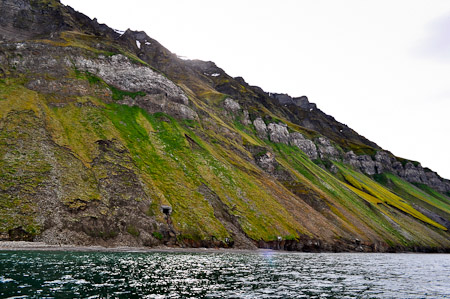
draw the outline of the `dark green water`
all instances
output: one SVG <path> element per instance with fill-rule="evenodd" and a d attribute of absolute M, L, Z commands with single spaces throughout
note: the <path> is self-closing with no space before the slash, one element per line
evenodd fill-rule
<path fill-rule="evenodd" d="M 55 252 L 0 251 L 0 297 L 31 298 L 53 297 L 58 298 L 229 298 L 430 298 L 450 298 L 450 255 L 430 254 L 381 254 L 279 253 L 269 252 L 247 253 L 165 253 Z"/>

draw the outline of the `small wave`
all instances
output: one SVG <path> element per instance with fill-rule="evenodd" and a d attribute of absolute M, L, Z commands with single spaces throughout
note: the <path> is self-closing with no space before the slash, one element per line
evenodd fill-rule
<path fill-rule="evenodd" d="M 10 278 L 6 278 L 2 276 L 0 276 L 0 283 L 3 283 L 16 282 L 15 280 Z"/>

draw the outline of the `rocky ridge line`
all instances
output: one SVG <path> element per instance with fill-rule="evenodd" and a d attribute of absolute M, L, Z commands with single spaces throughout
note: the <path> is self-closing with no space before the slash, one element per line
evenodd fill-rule
<path fill-rule="evenodd" d="M 334 145 L 332 141 L 327 138 L 322 136 L 312 140 L 308 139 L 299 132 L 289 132 L 287 124 L 283 123 L 272 123 L 266 124 L 262 118 L 258 117 L 252 122 L 259 137 L 277 143 L 282 143 L 298 147 L 301 150 L 312 160 L 318 159 L 340 161 L 350 165 L 355 169 L 368 175 L 391 173 L 396 175 L 411 183 L 417 183 L 424 184 L 443 193 L 450 191 L 450 181 L 443 179 L 436 173 L 428 169 L 423 168 L 419 163 L 415 164 L 409 161 L 403 164 L 399 161 L 388 151 L 380 150 L 372 157 L 368 155 L 357 155 L 352 151 L 345 152 L 338 150 L 338 146 Z M 228 97 L 225 108 L 235 113 L 240 107 L 239 103 Z M 331 172 L 338 171 L 335 167 L 331 166 Z"/>

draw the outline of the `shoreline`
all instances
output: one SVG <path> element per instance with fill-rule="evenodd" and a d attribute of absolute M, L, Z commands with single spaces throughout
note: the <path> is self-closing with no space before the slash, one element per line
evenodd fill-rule
<path fill-rule="evenodd" d="M 289 251 L 268 249 L 244 249 L 222 248 L 189 248 L 161 246 L 157 247 L 130 247 L 126 246 L 110 247 L 99 246 L 91 245 L 93 246 L 73 245 L 53 245 L 42 242 L 16 241 L 0 241 L 0 252 L 5 251 L 47 251 L 64 252 L 68 251 L 79 252 L 113 252 L 136 253 L 158 252 L 181 253 L 259 253 L 263 252 L 286 253 L 291 252 Z"/>
<path fill-rule="evenodd" d="M 266 253 L 275 254 L 313 253 L 334 253 L 339 254 L 346 253 L 350 254 L 354 253 L 373 254 L 379 253 L 398 254 L 450 254 L 445 252 L 417 252 L 409 251 L 387 252 L 367 252 L 345 251 L 339 252 L 321 251 L 313 252 L 280 250 L 259 248 L 255 249 L 218 248 L 210 248 L 170 247 L 166 246 L 150 247 L 130 247 L 126 246 L 110 247 L 91 245 L 86 246 L 80 245 L 57 245 L 47 244 L 43 242 L 17 241 L 0 241 L 0 253 L 6 251 L 32 251 L 55 252 L 100 252 L 123 253 L 206 253 L 230 253 L 253 254 L 262 254 Z"/>

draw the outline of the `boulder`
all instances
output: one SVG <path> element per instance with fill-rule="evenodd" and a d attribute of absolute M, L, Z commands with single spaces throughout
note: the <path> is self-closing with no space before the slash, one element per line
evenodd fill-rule
<path fill-rule="evenodd" d="M 371 157 L 367 155 L 362 155 L 357 157 L 360 165 L 360 170 L 364 173 L 369 174 L 367 175 L 372 175 L 376 174 L 376 168 L 375 161 L 373 161 Z"/>
<path fill-rule="evenodd" d="M 317 150 L 317 148 L 313 141 L 310 140 L 305 138 L 301 133 L 297 132 L 294 132 L 289 135 L 289 144 L 297 147 L 301 150 L 312 160 L 317 159 L 318 155 Z"/>
<path fill-rule="evenodd" d="M 263 118 L 257 117 L 253 122 L 253 124 L 256 130 L 258 137 L 262 139 L 267 139 L 267 127 L 265 123 L 262 119 Z"/>
<path fill-rule="evenodd" d="M 271 142 L 288 144 L 289 142 L 289 133 L 287 129 L 287 125 L 283 123 L 278 123 L 280 124 L 275 123 L 271 123 L 267 126 L 269 133 L 270 138 Z"/>
<path fill-rule="evenodd" d="M 226 98 L 224 101 L 224 106 L 226 110 L 234 113 L 238 112 L 241 108 L 239 104 L 239 103 L 234 100 L 230 98 Z"/>
<path fill-rule="evenodd" d="M 319 155 L 321 159 L 328 159 L 326 158 L 336 161 L 340 159 L 340 152 L 331 144 L 330 140 L 324 137 L 319 137 L 318 139 L 317 137 Z"/>

